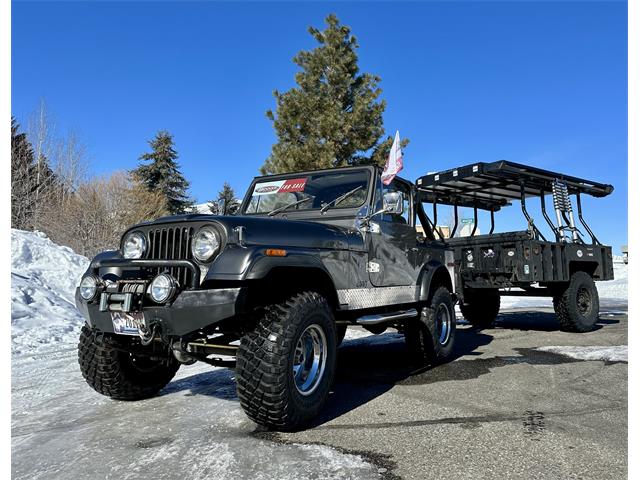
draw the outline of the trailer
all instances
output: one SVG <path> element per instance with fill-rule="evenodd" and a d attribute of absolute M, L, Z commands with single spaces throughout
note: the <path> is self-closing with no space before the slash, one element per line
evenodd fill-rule
<path fill-rule="evenodd" d="M 456 292 L 459 298 L 461 311 L 469 322 L 480 328 L 491 326 L 499 311 L 501 296 L 535 296 L 552 297 L 555 311 L 562 329 L 568 331 L 584 332 L 592 330 L 598 318 L 599 300 L 594 281 L 613 280 L 612 248 L 602 244 L 585 220 L 583 214 L 581 196 L 605 197 L 613 191 L 613 186 L 503 160 L 490 163 L 481 162 L 423 176 L 416 180 L 415 185 L 418 194 L 417 213 L 423 225 L 429 225 L 433 239 L 446 243 L 454 252 Z M 526 230 L 500 233 L 495 233 L 495 214 L 515 202 L 519 202 L 526 224 Z M 451 238 L 444 238 L 436 227 L 439 204 L 453 207 L 454 224 L 451 230 Z M 470 237 L 456 237 L 460 207 L 473 208 L 474 224 Z M 535 199 L 540 202 L 540 212 L 553 235 L 548 237 L 542 232 L 527 209 L 527 203 Z M 488 234 L 476 235 L 479 210 L 489 211 L 491 226 Z M 546 196 L 551 196 L 555 221 L 548 215 Z M 572 197 L 577 207 L 577 217 L 583 230 L 577 227 L 574 215 Z M 432 210 L 432 216 L 427 215 L 427 210 Z"/>

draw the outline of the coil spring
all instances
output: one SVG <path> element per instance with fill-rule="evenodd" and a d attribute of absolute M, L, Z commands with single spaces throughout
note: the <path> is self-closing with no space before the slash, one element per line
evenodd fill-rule
<path fill-rule="evenodd" d="M 556 180 L 552 185 L 552 192 L 553 196 L 554 208 L 561 211 L 569 213 L 572 212 L 572 205 L 569 197 L 568 188 L 566 184 L 558 180 Z"/>

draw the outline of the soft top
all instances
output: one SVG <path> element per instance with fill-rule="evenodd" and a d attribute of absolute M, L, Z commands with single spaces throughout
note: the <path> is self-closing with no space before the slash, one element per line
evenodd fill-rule
<path fill-rule="evenodd" d="M 423 176 L 416 180 L 416 186 L 420 192 L 421 201 L 427 202 L 480 208 L 480 209 L 497 211 L 502 207 L 510 204 L 510 200 L 519 200 L 523 197 L 538 197 L 542 194 L 551 194 L 554 181 L 560 181 L 566 184 L 570 195 L 585 193 L 595 197 L 605 197 L 613 191 L 613 186 L 559 173 L 549 171 L 504 160 L 489 163 L 481 162 Z"/>

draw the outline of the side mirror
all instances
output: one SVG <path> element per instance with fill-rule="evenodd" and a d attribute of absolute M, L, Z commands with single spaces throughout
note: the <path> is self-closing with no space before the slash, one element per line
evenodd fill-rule
<path fill-rule="evenodd" d="M 385 213 L 398 214 L 402 214 L 404 209 L 403 208 L 403 194 L 400 192 L 386 192 L 383 196 L 383 208 L 385 211 Z"/>

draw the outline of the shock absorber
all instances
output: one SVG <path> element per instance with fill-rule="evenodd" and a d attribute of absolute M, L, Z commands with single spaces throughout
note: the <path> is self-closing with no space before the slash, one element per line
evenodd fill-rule
<path fill-rule="evenodd" d="M 563 240 L 565 239 L 564 230 L 567 229 L 571 231 L 573 241 L 578 242 L 578 232 L 575 225 L 571 203 L 566 183 L 556 179 L 552 185 L 552 190 L 554 207 L 558 223 L 558 228 Z M 562 219 L 563 213 L 569 216 L 569 225 L 565 226 Z"/>

